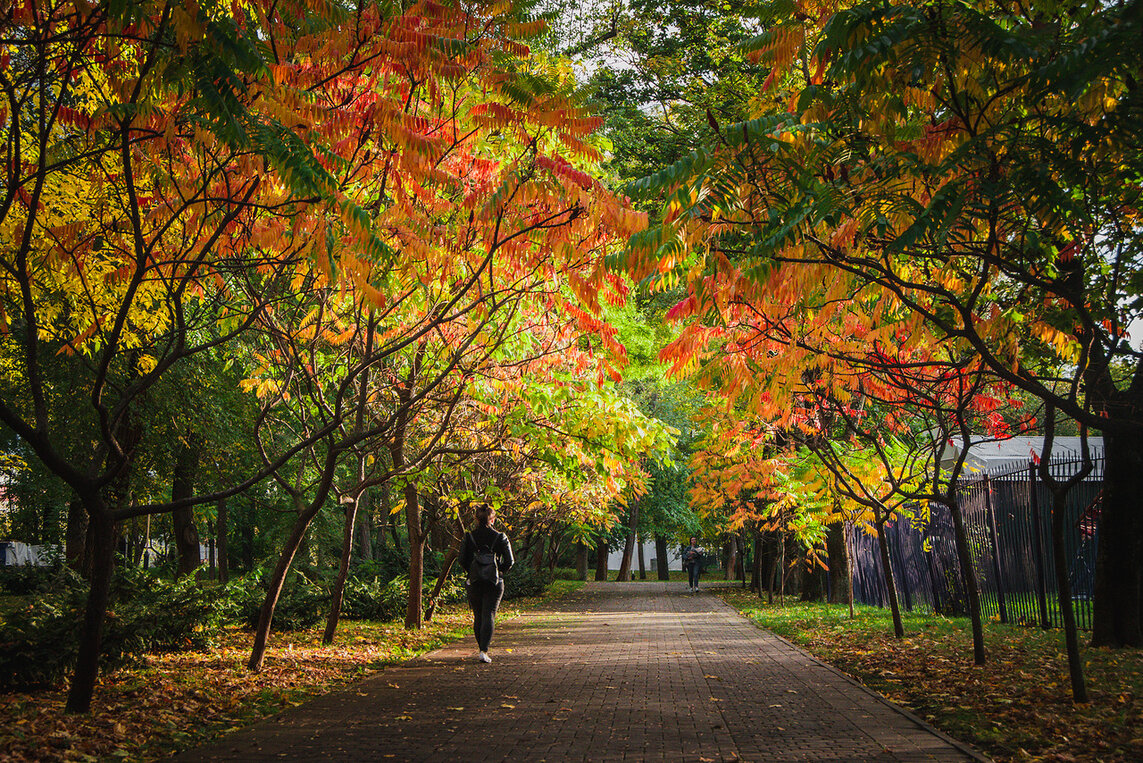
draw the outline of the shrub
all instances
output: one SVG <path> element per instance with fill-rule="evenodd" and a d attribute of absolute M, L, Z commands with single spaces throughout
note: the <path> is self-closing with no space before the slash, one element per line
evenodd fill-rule
<path fill-rule="evenodd" d="M 50 687 L 61 681 L 75 664 L 78 648 L 86 591 L 80 588 L 62 593 L 39 595 L 26 606 L 10 614 L 0 630 L 0 687 L 6 690 Z"/>
<path fill-rule="evenodd" d="M 210 584 L 205 585 L 190 575 L 174 581 L 165 580 L 140 568 L 129 566 L 118 571 L 112 589 L 113 612 L 121 629 L 108 631 L 110 636 L 122 640 L 121 648 L 125 653 L 168 652 L 207 648 L 212 645 L 223 622 L 222 590 Z"/>
<path fill-rule="evenodd" d="M 275 607 L 272 625 L 274 630 L 289 631 L 305 629 L 322 621 L 328 611 L 329 595 L 327 591 L 312 582 L 300 573 L 291 573 L 287 577 Z M 258 569 L 228 587 L 227 615 L 231 622 L 237 622 L 250 629 L 257 627 L 267 588 L 265 570 Z"/>
<path fill-rule="evenodd" d="M 74 571 L 64 565 L 50 566 L 17 565 L 0 567 L 0 591 L 19 596 L 48 593 L 72 585 L 81 579 Z"/>
<path fill-rule="evenodd" d="M 546 590 L 551 581 L 550 576 L 545 572 L 538 572 L 528 564 L 514 566 L 505 577 L 505 588 L 504 599 L 508 600 L 517 598 L 540 595 Z"/>
<path fill-rule="evenodd" d="M 391 582 L 383 582 L 380 577 L 363 580 L 357 577 L 349 577 L 346 581 L 341 612 L 342 618 L 358 620 L 387 620 L 392 609 L 388 589 Z"/>
<path fill-rule="evenodd" d="M 148 653 L 206 648 L 211 644 L 221 622 L 219 601 L 214 591 L 204 589 L 190 576 L 178 581 L 167 581 L 133 567 L 117 569 L 112 585 L 111 600 L 104 627 L 101 664 L 105 671 L 111 671 Z M 88 589 L 87 584 L 75 575 L 62 575 L 54 581 L 52 592 L 36 595 L 28 605 L 10 614 L 0 629 L 0 687 L 7 689 L 53 686 L 63 679 L 75 664 Z"/>

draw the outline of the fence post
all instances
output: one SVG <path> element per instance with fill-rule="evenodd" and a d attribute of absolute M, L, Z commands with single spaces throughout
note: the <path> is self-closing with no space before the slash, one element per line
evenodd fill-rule
<path fill-rule="evenodd" d="M 998 604 L 1000 622 L 1005 623 L 1009 622 L 1007 610 L 1004 582 L 1001 565 L 998 532 L 995 511 L 991 495 L 991 481 L 987 474 L 984 478 L 984 491 L 986 514 L 989 527 L 992 549 L 992 556 Z"/>
<path fill-rule="evenodd" d="M 1030 504 L 1033 528 L 1033 552 L 1035 557 L 1039 606 L 1041 623 L 1041 627 L 1046 630 L 1051 628 L 1048 610 L 1043 547 L 1042 542 L 1042 520 L 1036 487 L 1035 470 L 1035 464 L 1031 461 L 1028 466 L 1029 480 Z"/>

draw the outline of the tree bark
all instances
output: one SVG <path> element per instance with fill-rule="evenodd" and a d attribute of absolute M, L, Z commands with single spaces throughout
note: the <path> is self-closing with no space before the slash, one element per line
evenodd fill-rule
<path fill-rule="evenodd" d="M 339 622 L 345 587 L 353 549 L 354 528 L 357 515 L 359 502 L 359 498 L 353 500 L 345 506 L 345 518 L 343 530 L 343 541 L 338 573 L 331 595 L 330 609 L 328 613 L 326 626 L 323 635 L 323 644 L 328 645 L 332 643 Z"/>
<path fill-rule="evenodd" d="M 92 567 L 91 584 L 84 614 L 74 672 L 66 705 L 66 711 L 70 713 L 85 713 L 89 710 L 98 676 L 104 626 L 110 599 L 110 591 L 115 559 L 115 524 L 107 508 L 97 493 L 84 497 L 84 505 L 89 517 L 88 528 L 93 541 L 91 559 Z"/>
<path fill-rule="evenodd" d="M 548 558 L 547 565 L 549 572 L 554 571 L 558 564 L 559 558 L 562 552 L 562 547 L 565 540 L 565 534 L 554 530 L 548 541 Z"/>
<path fill-rule="evenodd" d="M 588 577 L 588 548 L 586 544 L 579 540 L 576 545 L 576 572 L 578 580 L 586 581 Z"/>
<path fill-rule="evenodd" d="M 88 552 L 88 514 L 81 499 L 74 496 L 68 505 L 67 522 L 65 540 L 65 560 L 67 565 L 78 573 L 85 579 L 90 580 L 91 574 L 90 556 Z"/>
<path fill-rule="evenodd" d="M 544 565 L 544 560 L 545 540 L 540 530 L 537 528 L 537 536 L 535 539 L 535 544 L 532 550 L 532 559 L 531 561 L 533 569 L 537 572 L 541 572 Z"/>
<path fill-rule="evenodd" d="M 256 627 L 248 669 L 255 672 L 261 669 L 268 643 L 274 611 L 288 572 L 312 519 L 319 511 L 320 503 L 315 503 L 306 508 L 295 521 L 288 539 L 272 574 L 259 616 L 259 620 Z"/>
<path fill-rule="evenodd" d="M 594 579 L 597 581 L 606 581 L 608 569 L 608 545 L 606 539 L 600 539 L 596 548 L 596 566 Z"/>
<path fill-rule="evenodd" d="M 639 580 L 645 580 L 647 579 L 643 544 L 642 539 L 636 536 L 636 545 L 638 557 Z"/>
<path fill-rule="evenodd" d="M 730 581 L 736 579 L 737 575 L 738 552 L 736 538 L 736 534 L 731 534 L 728 539 L 726 546 L 725 580 Z"/>
<path fill-rule="evenodd" d="M 1097 647 L 1143 647 L 1143 514 L 1138 505 L 1143 492 L 1143 437 L 1104 432 L 1105 464 L 1095 574 L 1091 645 Z"/>
<path fill-rule="evenodd" d="M 620 567 L 617 578 L 617 580 L 626 582 L 631 580 L 631 574 L 632 560 L 636 536 L 636 530 L 639 513 L 639 505 L 638 501 L 633 501 L 629 508 L 629 531 L 626 538 Z"/>
<path fill-rule="evenodd" d="M 894 573 L 892 567 L 887 535 L 884 527 L 886 519 L 879 508 L 874 508 L 874 512 L 878 543 L 883 571 L 894 627 L 894 634 L 897 639 L 904 639 L 904 631 Z"/>
<path fill-rule="evenodd" d="M 986 661 L 979 584 L 972 558 L 966 526 L 959 502 L 954 494 L 947 502 L 953 520 L 955 545 L 968 600 L 970 620 L 972 625 L 974 665 L 984 665 Z"/>
<path fill-rule="evenodd" d="M 761 595 L 763 543 L 761 530 L 755 529 L 753 544 L 754 549 L 752 561 L 752 570 L 750 588 L 751 592 Z"/>
<path fill-rule="evenodd" d="M 1054 560 L 1054 569 L 1057 585 L 1058 601 L 1064 624 L 1066 648 L 1074 703 L 1089 702 L 1084 676 L 1070 582 L 1068 570 L 1065 541 L 1065 526 L 1067 489 L 1053 488 L 1052 534 L 1052 543 Z"/>
<path fill-rule="evenodd" d="M 456 529 L 447 554 L 442 563 L 440 573 L 436 582 L 428 598 L 425 610 L 424 620 L 427 622 L 431 621 L 436 609 L 441 591 L 447 580 L 452 568 L 460 554 L 465 535 L 463 521 L 458 517 L 456 524 Z"/>
<path fill-rule="evenodd" d="M 200 539 L 194 520 L 193 506 L 172 511 L 173 534 L 178 556 L 176 577 L 181 577 L 194 572 L 201 564 L 199 549 Z M 200 455 L 197 445 L 190 443 L 177 445 L 172 484 L 172 500 L 176 501 L 193 496 Z"/>
<path fill-rule="evenodd" d="M 409 594 L 404 625 L 409 629 L 420 629 L 423 619 L 423 571 L 425 535 L 422 529 L 419 498 L 415 484 L 408 483 L 403 490 L 405 501 L 406 528 L 409 545 L 409 564 L 408 568 L 409 584 Z"/>
<path fill-rule="evenodd" d="M 661 581 L 668 581 L 670 577 L 668 547 L 666 536 L 656 533 L 654 539 L 656 551 L 657 569 L 657 579 Z"/>
<path fill-rule="evenodd" d="M 356 551 L 358 559 L 365 561 L 373 560 L 372 547 L 372 533 L 373 515 L 369 491 L 363 491 L 358 501 L 359 508 L 358 513 L 356 541 L 357 545 Z"/>
<path fill-rule="evenodd" d="M 227 499 L 218 499 L 216 504 L 217 514 L 216 526 L 217 534 L 218 564 L 218 578 L 220 583 L 225 584 L 229 581 L 229 554 L 228 539 L 229 527 L 228 504 Z"/>
<path fill-rule="evenodd" d="M 844 522 L 837 522 L 827 527 L 826 542 L 829 571 L 829 602 L 833 604 L 846 603 L 850 572 L 848 556 L 845 539 Z"/>

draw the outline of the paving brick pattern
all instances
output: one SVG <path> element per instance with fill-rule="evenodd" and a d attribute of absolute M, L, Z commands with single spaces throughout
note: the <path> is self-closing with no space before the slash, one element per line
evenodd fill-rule
<path fill-rule="evenodd" d="M 182 761 L 320 760 L 533 761 L 591 760 L 754 761 L 962 761 L 983 759 L 783 640 L 755 627 L 713 595 L 688 593 L 682 583 L 593 583 L 547 610 L 501 626 L 493 638 L 491 666 L 475 662 L 474 642 L 458 643 L 384 671 L 359 683 L 178 757 Z"/>

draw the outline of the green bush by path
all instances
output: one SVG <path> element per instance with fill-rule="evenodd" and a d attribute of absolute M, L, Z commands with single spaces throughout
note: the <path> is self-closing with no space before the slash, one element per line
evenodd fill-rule
<path fill-rule="evenodd" d="M 1083 649 L 1083 656 L 1091 703 L 1077 706 L 1072 701 L 1062 632 L 986 623 L 987 664 L 979 668 L 972 663 L 971 626 L 966 619 L 904 613 L 905 639 L 893 639 L 889 610 L 858 606 L 856 619 L 849 620 L 847 606 L 797 602 L 768 605 L 746 590 L 720 590 L 723 599 L 761 626 L 793 642 L 952 735 L 985 751 L 997 761 L 1053 760 L 1062 761 L 1143 761 L 1143 650 Z"/>
<path fill-rule="evenodd" d="M 110 672 L 137 659 L 144 654 L 204 649 L 211 645 L 224 620 L 218 597 L 188 577 L 178 581 L 167 581 L 136 568 L 129 567 L 118 570 L 112 584 L 111 601 L 103 636 L 103 671 Z M 78 649 L 80 628 L 87 596 L 87 584 L 76 575 L 60 575 L 51 591 L 28 598 L 6 616 L 0 630 L 0 688 L 6 689 L 50 686 L 61 680 L 74 666 Z"/>
<path fill-rule="evenodd" d="M 520 564 L 515 566 L 504 577 L 505 584 L 504 599 L 509 600 L 525 597 L 537 596 L 543 593 L 552 582 L 552 578 L 546 571 L 538 572 L 528 564 Z"/>

